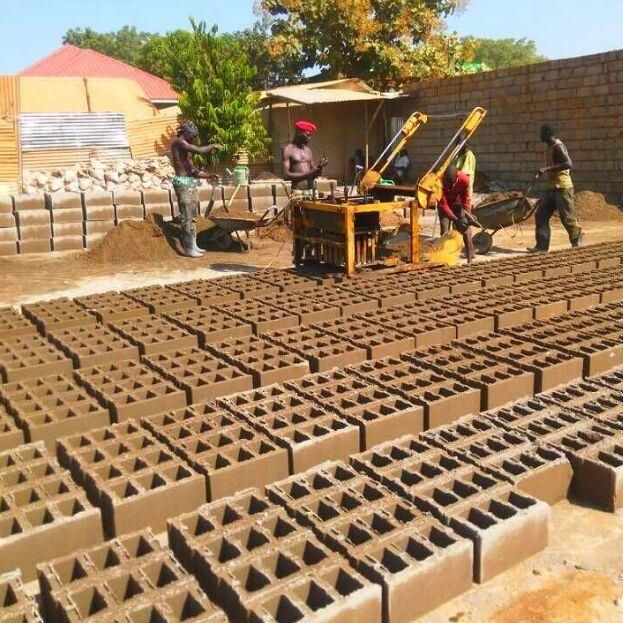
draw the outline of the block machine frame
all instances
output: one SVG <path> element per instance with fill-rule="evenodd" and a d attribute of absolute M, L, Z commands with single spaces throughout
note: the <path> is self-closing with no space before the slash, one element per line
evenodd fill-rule
<path fill-rule="evenodd" d="M 433 117 L 417 112 L 413 113 L 373 165 L 363 176 L 360 186 L 363 192 L 361 196 L 325 199 L 293 198 L 291 209 L 293 236 L 293 258 L 296 266 L 311 263 L 343 266 L 347 277 L 353 277 L 359 269 L 373 265 L 389 267 L 395 267 L 401 264 L 405 269 L 414 267 L 420 262 L 418 209 L 428 209 L 441 198 L 443 173 L 458 154 L 463 145 L 477 129 L 487 113 L 483 108 L 475 108 L 467 116 L 460 114 Z M 383 172 L 417 130 L 430 119 L 464 117 L 462 125 L 429 170 L 414 187 L 399 187 L 379 184 Z M 379 252 L 380 217 L 382 213 L 406 208 L 410 211 L 410 240 L 408 258 L 406 265 L 398 256 L 383 257 Z M 396 201 L 396 195 L 407 195 L 414 199 Z M 457 145 L 456 139 L 464 131 L 466 139 Z"/>

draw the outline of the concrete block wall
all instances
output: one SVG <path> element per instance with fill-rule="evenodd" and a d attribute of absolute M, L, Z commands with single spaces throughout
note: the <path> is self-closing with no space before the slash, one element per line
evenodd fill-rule
<path fill-rule="evenodd" d="M 623 49 L 611 52 L 447 79 L 416 83 L 407 88 L 408 98 L 391 103 L 389 116 L 407 116 L 416 109 L 430 115 L 463 112 L 479 105 L 487 109 L 488 115 L 471 142 L 478 161 L 478 169 L 492 178 L 519 188 L 527 184 L 544 161 L 544 145 L 539 142 L 539 128 L 542 123 L 552 123 L 568 148 L 575 167 L 573 174 L 576 190 L 588 189 L 606 194 L 609 200 L 621 204 L 623 200 L 623 132 L 620 128 L 620 120 L 623 113 Z M 459 119 L 449 121 L 432 120 L 417 133 L 408 146 L 412 162 L 411 177 L 416 177 L 427 170 L 461 123 Z"/>
<path fill-rule="evenodd" d="M 124 220 L 140 220 L 154 214 L 161 215 L 166 221 L 180 215 L 175 191 L 158 189 L 141 191 L 103 191 L 79 193 L 60 192 L 51 194 L 43 193 L 36 195 L 0 195 L 0 257 L 19 254 L 88 249 L 96 244 L 113 228 Z M 205 214 L 211 210 L 229 206 L 234 210 L 248 210 L 261 214 L 272 207 L 280 210 L 287 204 L 291 186 L 289 182 L 276 183 L 260 183 L 240 187 L 203 185 L 199 189 L 200 213 Z M 318 180 L 317 192 L 328 194 L 337 188 L 336 180 Z"/>

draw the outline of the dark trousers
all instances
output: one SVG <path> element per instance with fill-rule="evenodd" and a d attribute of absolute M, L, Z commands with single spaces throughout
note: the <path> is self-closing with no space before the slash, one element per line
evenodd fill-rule
<path fill-rule="evenodd" d="M 471 229 L 469 226 L 463 236 L 463 241 L 467 258 L 470 263 L 474 259 L 475 255 L 472 238 Z M 452 222 L 449 217 L 440 210 L 438 210 L 438 214 L 440 222 L 441 236 L 445 235 L 451 228 Z M 460 213 L 456 215 L 460 218 Z M 457 212 L 452 208 L 455 213 Z"/>
<path fill-rule="evenodd" d="M 574 203 L 574 191 L 572 187 L 568 189 L 549 189 L 539 203 L 535 216 L 536 230 L 536 245 L 539 250 L 545 251 L 549 250 L 551 233 L 550 220 L 554 213 L 558 212 L 560 219 L 568 234 L 571 244 L 575 246 L 578 244 L 581 234 L 581 228 L 577 220 Z"/>

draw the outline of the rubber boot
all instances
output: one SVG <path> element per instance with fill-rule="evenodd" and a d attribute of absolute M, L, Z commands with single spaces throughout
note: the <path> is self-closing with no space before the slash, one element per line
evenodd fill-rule
<path fill-rule="evenodd" d="M 183 254 L 185 257 L 196 258 L 200 258 L 203 254 L 198 251 L 195 251 L 193 243 L 193 238 L 195 237 L 184 235 L 186 236 L 182 236 L 181 241 L 183 250 Z"/>
<path fill-rule="evenodd" d="M 202 257 L 205 253 L 205 250 L 201 249 L 197 244 L 197 238 L 196 234 L 194 234 L 191 239 L 192 239 L 192 249 L 195 253 L 199 253 Z"/>

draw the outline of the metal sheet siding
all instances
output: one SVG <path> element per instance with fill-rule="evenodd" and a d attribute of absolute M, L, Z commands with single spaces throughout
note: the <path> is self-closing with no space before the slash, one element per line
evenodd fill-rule
<path fill-rule="evenodd" d="M 171 140 L 175 136 L 175 132 L 178 122 L 176 116 L 160 116 L 155 118 L 128 121 L 128 135 L 133 157 L 136 158 L 146 158 L 158 155 L 165 155 L 169 153 Z"/>
<path fill-rule="evenodd" d="M 22 151 L 74 148 L 123 148 L 129 146 L 125 125 L 125 119 L 123 113 L 25 113 L 20 116 L 20 131 Z"/>
<path fill-rule="evenodd" d="M 90 148 L 73 148 L 69 149 L 36 150 L 22 153 L 23 169 L 26 171 L 48 171 L 71 167 L 78 163 L 84 162 L 88 162 L 93 150 Z M 102 149 L 97 148 L 97 159 L 103 162 L 111 161 L 121 159 L 128 159 L 131 157 L 129 148 L 124 148 Z"/>

